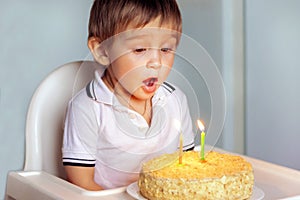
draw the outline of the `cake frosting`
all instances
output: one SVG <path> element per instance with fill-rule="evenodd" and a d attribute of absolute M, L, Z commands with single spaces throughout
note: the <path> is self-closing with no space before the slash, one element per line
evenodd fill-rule
<path fill-rule="evenodd" d="M 152 200 L 162 200 L 203 199 L 224 200 L 243 199 L 249 199 L 252 195 L 254 180 L 253 170 L 251 164 L 241 157 L 236 155 L 226 154 L 215 152 L 213 151 L 206 154 L 204 162 L 199 157 L 199 152 L 193 151 L 184 152 L 182 160 L 182 164 L 178 164 L 178 153 L 170 154 L 165 154 L 159 157 L 153 159 L 143 164 L 142 170 L 140 174 L 138 184 L 140 192 L 145 198 Z"/>

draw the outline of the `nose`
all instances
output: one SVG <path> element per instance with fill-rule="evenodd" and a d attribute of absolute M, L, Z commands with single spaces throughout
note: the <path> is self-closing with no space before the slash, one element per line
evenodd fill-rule
<path fill-rule="evenodd" d="M 147 68 L 159 69 L 161 66 L 161 53 L 160 49 L 154 49 L 154 48 L 148 51 L 149 54 L 147 64 Z"/>

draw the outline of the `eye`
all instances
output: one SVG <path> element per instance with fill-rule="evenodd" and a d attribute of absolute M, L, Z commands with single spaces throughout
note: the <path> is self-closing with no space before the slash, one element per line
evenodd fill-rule
<path fill-rule="evenodd" d="M 165 53 L 172 52 L 173 52 L 173 49 L 169 48 L 161 48 L 161 51 Z"/>
<path fill-rule="evenodd" d="M 134 49 L 133 52 L 136 53 L 142 53 L 146 51 L 148 49 L 144 48 L 136 48 L 138 49 Z"/>

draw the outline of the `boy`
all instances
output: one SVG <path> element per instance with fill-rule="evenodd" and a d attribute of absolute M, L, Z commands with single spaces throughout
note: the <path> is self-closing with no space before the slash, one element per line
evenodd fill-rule
<path fill-rule="evenodd" d="M 104 66 L 99 68 L 95 73 L 95 80 L 91 81 L 86 88 L 81 91 L 70 101 L 66 120 L 63 147 L 63 160 L 69 181 L 88 190 L 98 190 L 125 186 L 137 180 L 142 163 L 157 155 L 164 153 L 173 153 L 178 149 L 180 132 L 183 132 L 184 150 L 194 148 L 194 137 L 186 97 L 179 89 L 165 81 L 170 71 L 174 61 L 175 51 L 180 39 L 182 27 L 181 16 L 175 0 L 95 0 L 90 13 L 88 46 L 96 62 Z M 173 120 L 181 121 L 181 130 L 177 130 Z"/>

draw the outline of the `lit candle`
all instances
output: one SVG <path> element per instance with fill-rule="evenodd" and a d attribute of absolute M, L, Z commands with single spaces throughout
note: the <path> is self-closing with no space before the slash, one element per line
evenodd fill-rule
<path fill-rule="evenodd" d="M 183 139 L 182 132 L 180 132 L 180 140 L 179 155 L 179 164 L 182 164 L 183 148 Z"/>
<path fill-rule="evenodd" d="M 205 145 L 205 139 L 206 135 L 204 131 L 205 129 L 205 128 L 202 122 L 198 119 L 197 121 L 199 129 L 200 129 L 201 133 L 201 152 L 200 150 L 201 156 L 201 160 L 205 160 L 205 155 L 204 157 L 205 151 L 204 149 Z"/>
<path fill-rule="evenodd" d="M 178 129 L 176 130 L 180 132 L 179 145 L 179 162 L 180 166 L 182 164 L 183 150 L 183 137 L 181 127 L 181 125 L 179 121 L 175 119 L 174 122 L 175 128 Z"/>

